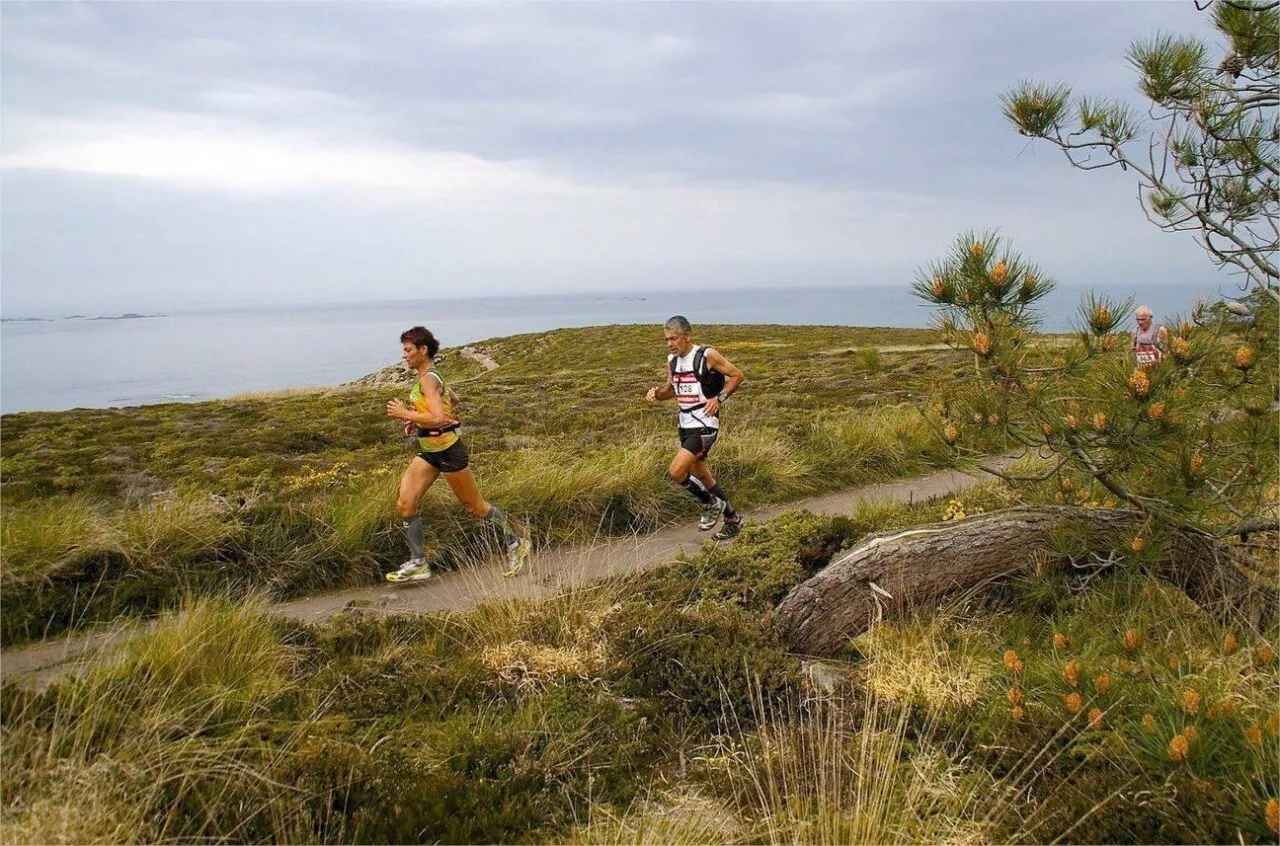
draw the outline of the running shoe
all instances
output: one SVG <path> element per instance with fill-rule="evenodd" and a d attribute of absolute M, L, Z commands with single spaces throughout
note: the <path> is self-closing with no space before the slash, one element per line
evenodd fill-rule
<path fill-rule="evenodd" d="M 502 575 L 509 578 L 518 574 L 524 567 L 530 555 L 531 544 L 528 538 L 521 537 L 512 541 L 508 546 L 508 552 L 505 566 L 502 571 Z"/>
<path fill-rule="evenodd" d="M 739 533 L 744 523 L 744 519 L 740 516 L 736 516 L 733 518 L 726 518 L 723 523 L 720 530 L 712 538 L 718 541 L 731 539 Z"/>
<path fill-rule="evenodd" d="M 715 528 L 721 517 L 727 504 L 724 500 L 717 497 L 710 503 L 703 507 L 703 512 L 698 521 L 698 529 L 701 531 L 709 531 Z"/>
<path fill-rule="evenodd" d="M 433 576 L 428 560 L 420 558 L 414 558 L 407 561 L 397 570 L 386 574 L 386 580 L 393 582 L 423 581 Z"/>

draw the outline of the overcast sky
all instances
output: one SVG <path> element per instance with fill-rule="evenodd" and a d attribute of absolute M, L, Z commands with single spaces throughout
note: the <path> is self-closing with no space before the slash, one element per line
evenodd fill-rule
<path fill-rule="evenodd" d="M 1143 219 L 1128 173 L 1074 171 L 1054 149 L 1020 138 L 1001 116 L 997 95 L 1024 78 L 1068 81 L 1079 91 L 1138 99 L 1123 55 L 1130 41 L 1163 30 L 1216 38 L 1192 2 L 858 3 L 24 3 L 0 3 L 3 168 L 0 172 L 0 307 L 7 316 L 105 308 L 138 310 L 213 303 L 334 301 L 577 290 L 786 285 L 902 284 L 964 229 L 998 227 L 1065 284 L 1123 280 L 1201 282 L 1214 273 L 1190 236 L 1162 234 Z"/>

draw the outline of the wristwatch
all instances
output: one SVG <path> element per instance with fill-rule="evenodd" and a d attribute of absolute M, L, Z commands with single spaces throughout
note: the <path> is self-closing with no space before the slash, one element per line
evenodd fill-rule
<path fill-rule="evenodd" d="M 723 391 L 718 394 L 716 398 L 720 404 L 724 404 L 730 396 Z"/>

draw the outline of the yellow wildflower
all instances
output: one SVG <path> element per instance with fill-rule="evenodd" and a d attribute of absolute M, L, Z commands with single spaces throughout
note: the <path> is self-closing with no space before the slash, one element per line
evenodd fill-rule
<path fill-rule="evenodd" d="M 1073 713 L 1078 713 L 1083 709 L 1084 705 L 1083 699 L 1079 693 L 1074 692 L 1064 697 L 1064 702 L 1067 709 Z"/>
<path fill-rule="evenodd" d="M 1016 651 L 1012 650 L 1007 650 L 1004 654 L 1003 659 L 1003 663 L 1006 669 L 1012 671 L 1016 671 L 1017 668 L 1021 663 L 1020 659 Z"/>
<path fill-rule="evenodd" d="M 1110 676 L 1106 674 L 1098 675 L 1094 680 L 1094 684 L 1095 688 L 1100 694 L 1104 694 L 1108 692 L 1111 686 L 1111 681 Z"/>
<path fill-rule="evenodd" d="M 1072 414 L 1068 414 L 1065 418 L 1065 422 L 1068 428 L 1075 430 L 1078 425 L 1078 419 Z"/>
<path fill-rule="evenodd" d="M 1159 420 L 1164 416 L 1166 408 L 1165 403 L 1158 401 L 1151 404 L 1146 411 L 1147 417 L 1152 420 Z"/>
<path fill-rule="evenodd" d="M 1147 540 L 1141 536 L 1138 536 L 1133 538 L 1130 545 L 1133 552 L 1136 553 L 1140 553 L 1144 551 L 1147 546 Z"/>
<path fill-rule="evenodd" d="M 1053 635 L 1053 644 L 1055 649 L 1063 649 L 1067 647 L 1069 643 L 1068 639 L 1065 634 L 1058 632 Z"/>
<path fill-rule="evenodd" d="M 1020 687 L 1015 685 L 1008 690 L 1006 698 L 1010 706 L 1018 706 L 1024 703 L 1024 695 Z"/>
<path fill-rule="evenodd" d="M 1102 728 L 1103 718 L 1103 712 L 1097 708 L 1093 708 L 1089 713 L 1089 727 L 1093 730 L 1099 730 Z"/>
<path fill-rule="evenodd" d="M 973 335 L 972 342 L 972 347 L 979 355 L 984 356 L 988 355 L 990 351 L 990 339 L 984 332 L 978 332 Z"/>
<path fill-rule="evenodd" d="M 1276 657 L 1276 652 L 1267 642 L 1263 641 L 1256 647 L 1255 654 L 1259 662 L 1264 665 L 1269 665 L 1275 661 Z"/>
<path fill-rule="evenodd" d="M 1202 700 L 1201 694 L 1193 688 L 1187 688 L 1182 691 L 1181 698 L 1181 704 L 1183 709 L 1188 715 L 1193 716 L 1199 713 Z"/>
<path fill-rule="evenodd" d="M 971 248 L 971 255 L 976 259 L 982 259 L 984 254 L 984 244 L 980 241 L 975 241 Z"/>
<path fill-rule="evenodd" d="M 1189 463 L 1189 471 L 1192 476 L 1201 476 L 1204 472 L 1204 459 L 1203 455 L 1197 452 L 1192 457 Z"/>
<path fill-rule="evenodd" d="M 997 413 L 993 413 L 987 416 L 987 423 L 991 425 L 998 425 L 1001 420 L 1001 416 Z"/>
<path fill-rule="evenodd" d="M 1266 726 L 1269 732 L 1274 735 L 1280 735 L 1280 714 L 1272 714 L 1268 720 Z"/>
<path fill-rule="evenodd" d="M 1176 734 L 1170 741 L 1168 747 L 1168 756 L 1171 761 L 1180 761 L 1184 759 L 1189 751 L 1189 742 L 1186 737 L 1181 734 Z"/>
<path fill-rule="evenodd" d="M 1224 637 L 1223 648 L 1224 654 L 1229 655 L 1234 654 L 1238 648 L 1238 640 L 1236 636 L 1233 632 L 1228 632 Z"/>
<path fill-rule="evenodd" d="M 946 288 L 941 278 L 935 276 L 932 281 L 931 290 L 934 296 L 940 298 L 944 295 Z"/>
<path fill-rule="evenodd" d="M 1236 350 L 1234 358 L 1236 367 L 1242 370 L 1248 370 L 1253 366 L 1254 360 L 1254 352 L 1249 346 L 1241 346 Z"/>
<path fill-rule="evenodd" d="M 1258 748 L 1262 743 L 1262 732 L 1259 726 L 1255 725 L 1251 725 L 1244 729 L 1243 735 L 1245 744 L 1251 748 Z"/>
<path fill-rule="evenodd" d="M 953 425 L 948 424 L 943 431 L 944 438 L 948 444 L 953 444 L 959 439 L 959 430 Z"/>
<path fill-rule="evenodd" d="M 1044 423 L 1041 428 L 1042 430 L 1042 434 L 1047 438 L 1051 437 L 1054 433 L 1054 429 L 1052 425 L 1048 423 Z"/>
<path fill-rule="evenodd" d="M 1139 646 L 1141 639 L 1140 633 L 1135 629 L 1127 629 L 1123 636 L 1123 644 L 1126 650 L 1133 651 Z M 1134 540 L 1136 544 L 1137 539 Z"/>
<path fill-rule="evenodd" d="M 1280 834 L 1280 802 L 1276 798 L 1272 798 L 1267 801 L 1265 808 L 1265 815 L 1267 826 L 1273 833 Z"/>
<path fill-rule="evenodd" d="M 1095 429 L 1102 431 L 1107 428 L 1107 417 L 1105 413 L 1101 412 L 1098 412 L 1093 415 L 1092 421 Z"/>
<path fill-rule="evenodd" d="M 1199 729 L 1194 725 L 1189 725 L 1184 728 L 1182 733 L 1186 737 L 1188 741 L 1195 741 L 1199 736 Z"/>
<path fill-rule="evenodd" d="M 1020 706 L 1015 706 L 1011 708 L 1011 715 L 1014 721 L 1022 721 L 1025 716 L 1025 710 Z"/>

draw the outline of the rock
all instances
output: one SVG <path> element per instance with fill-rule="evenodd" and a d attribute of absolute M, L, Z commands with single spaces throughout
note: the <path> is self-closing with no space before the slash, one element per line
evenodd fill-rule
<path fill-rule="evenodd" d="M 393 364 L 358 379 L 344 384 L 344 386 L 404 388 L 410 388 L 413 383 L 413 373 L 402 364 Z"/>

